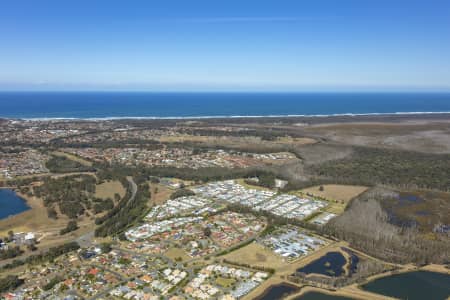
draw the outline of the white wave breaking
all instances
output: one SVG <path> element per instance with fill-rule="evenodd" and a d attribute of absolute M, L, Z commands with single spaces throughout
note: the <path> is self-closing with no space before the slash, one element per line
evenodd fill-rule
<path fill-rule="evenodd" d="M 29 118 L 25 117 L 0 117 L 4 119 L 34 121 L 41 121 L 64 120 L 70 121 L 73 120 L 98 121 L 121 120 L 175 120 L 210 119 L 257 118 L 296 118 L 294 117 L 311 118 L 344 117 L 376 116 L 382 116 L 417 115 L 450 114 L 450 111 L 440 111 L 438 112 L 400 112 L 370 113 L 347 113 L 325 114 L 285 114 L 263 115 L 227 115 L 189 116 L 118 116 L 96 117 L 33 117 Z"/>

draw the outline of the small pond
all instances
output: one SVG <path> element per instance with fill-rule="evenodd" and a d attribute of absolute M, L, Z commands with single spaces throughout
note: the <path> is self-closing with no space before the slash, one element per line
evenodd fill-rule
<path fill-rule="evenodd" d="M 10 216 L 15 215 L 30 209 L 30 207 L 26 204 L 25 200 L 19 197 L 13 190 L 7 189 L 0 189 L 0 220 L 6 218 Z"/>
<path fill-rule="evenodd" d="M 308 274 L 319 274 L 336 277 L 343 275 L 345 272 L 344 267 L 347 262 L 347 260 L 343 254 L 339 252 L 328 252 L 327 254 L 314 261 L 307 265 L 301 268 L 297 269 L 297 272 Z"/>

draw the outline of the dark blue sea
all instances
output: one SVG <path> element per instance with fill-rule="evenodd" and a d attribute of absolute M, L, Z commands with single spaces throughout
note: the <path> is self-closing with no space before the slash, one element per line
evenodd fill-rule
<path fill-rule="evenodd" d="M 184 117 L 280 116 L 309 115 L 371 114 L 433 112 L 450 112 L 450 93 L 177 93 L 125 92 L 0 92 L 0 117 L 11 118 L 101 118 L 152 117 L 157 118 Z"/>
<path fill-rule="evenodd" d="M 16 214 L 18 214 L 29 209 L 31 209 L 22 198 L 18 197 L 14 191 L 7 189 L 0 189 L 0 220 Z"/>

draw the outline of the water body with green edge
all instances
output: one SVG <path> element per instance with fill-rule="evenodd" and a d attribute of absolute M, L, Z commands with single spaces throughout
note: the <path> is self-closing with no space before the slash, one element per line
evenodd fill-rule
<path fill-rule="evenodd" d="M 441 273 L 425 271 L 413 271 L 415 272 L 404 273 L 378 279 L 368 283 L 362 287 L 364 290 L 383 295 L 401 299 L 416 300 L 430 299 L 437 300 L 446 300 L 450 295 L 450 275 Z"/>

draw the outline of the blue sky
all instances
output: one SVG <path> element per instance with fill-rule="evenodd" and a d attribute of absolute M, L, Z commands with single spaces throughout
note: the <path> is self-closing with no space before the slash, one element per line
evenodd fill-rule
<path fill-rule="evenodd" d="M 137 1 L 91 0 L 63 1 L 59 0 L 0 1 L 0 90 L 146 90 L 169 91 L 198 90 L 316 91 L 341 90 L 450 90 L 450 0 L 419 1 L 409 0 L 156 0 Z"/>

